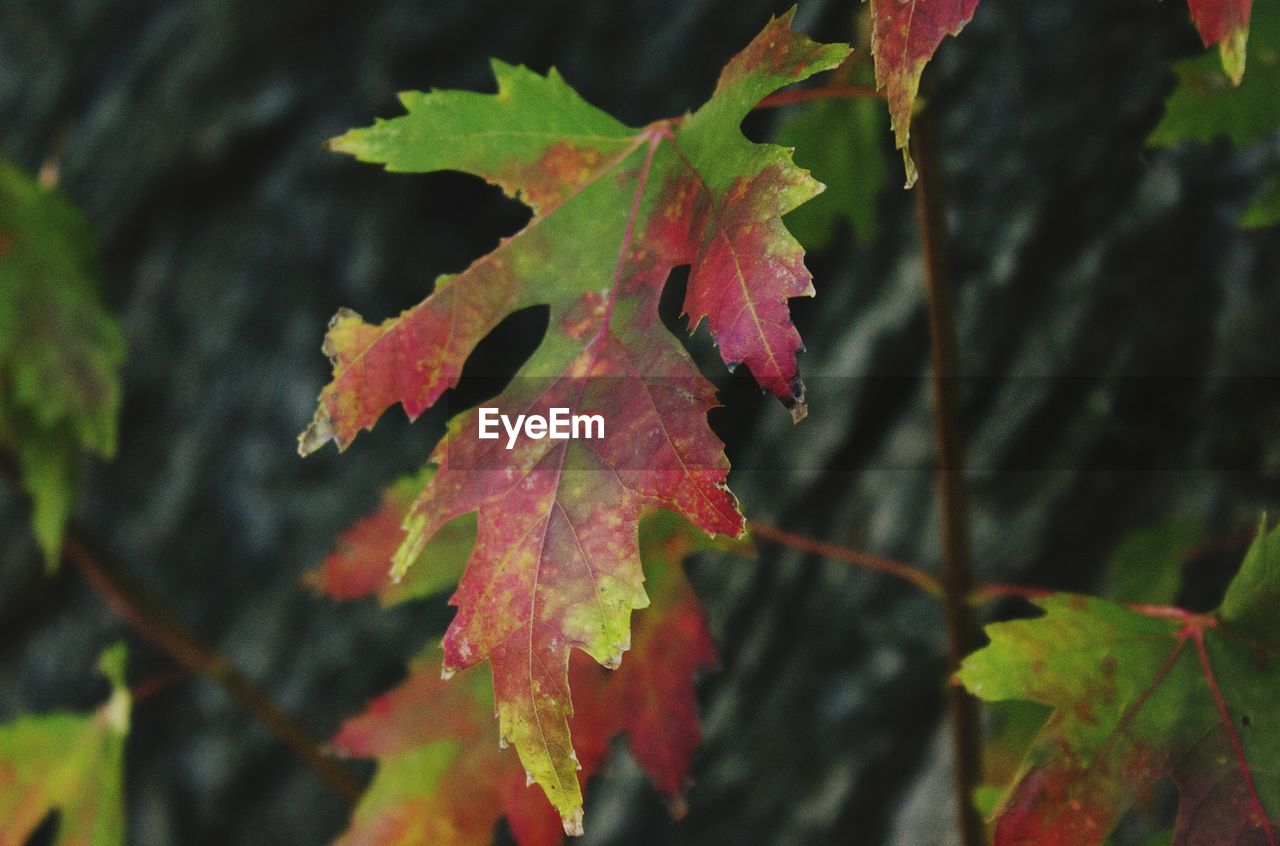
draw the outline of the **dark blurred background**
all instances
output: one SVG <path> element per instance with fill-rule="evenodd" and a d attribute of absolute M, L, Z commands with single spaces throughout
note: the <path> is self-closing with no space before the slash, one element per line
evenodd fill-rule
<path fill-rule="evenodd" d="M 393 176 L 323 150 L 324 139 L 397 111 L 395 91 L 431 87 L 491 88 L 488 56 L 561 71 L 591 101 L 634 125 L 694 107 L 706 98 L 721 67 L 786 0 L 467 2 L 244 0 L 6 0 L 0 10 L 0 153 L 31 169 L 56 156 L 65 192 L 88 213 L 106 252 L 106 297 L 126 325 L 129 347 L 119 458 L 92 471 L 77 517 L 113 558 L 321 737 L 403 673 L 403 661 L 451 617 L 443 601 L 381 613 L 369 604 L 337 606 L 297 587 L 344 527 L 376 504 L 380 487 L 423 462 L 442 426 L 437 414 L 410 427 L 396 410 L 346 452 L 298 459 L 294 443 L 328 374 L 320 346 L 327 319 L 342 305 L 378 320 L 422 299 L 437 273 L 458 271 L 522 225 L 526 212 L 477 180 L 459 175 Z M 1170 62 L 1201 50 L 1182 3 L 1135 0 L 1018 3 L 987 0 L 961 38 L 946 42 L 931 69 L 946 177 L 962 363 L 970 461 L 975 565 L 981 577 L 1072 589 L 1096 589 L 1104 561 L 1127 532 L 1171 516 L 1203 519 L 1223 542 L 1201 559 L 1187 604 L 1207 604 L 1240 555 L 1239 531 L 1279 501 L 1280 237 L 1240 231 L 1235 223 L 1266 169 L 1280 161 L 1276 140 L 1241 153 L 1224 143 L 1149 153 L 1142 145 L 1173 82 Z M 676 825 L 625 753 L 591 789 L 586 844 L 950 843 L 951 809 L 939 610 L 932 601 L 873 575 L 765 545 L 758 560 L 697 560 L 691 569 L 722 650 L 723 667 L 700 685 L 707 738 L 695 762 L 688 817 Z M 939 557 L 919 245 L 912 208 L 886 135 L 891 172 L 875 242 L 843 236 L 810 257 L 819 297 L 792 304 L 806 344 L 812 414 L 800 428 L 743 380 L 724 377 L 703 336 L 691 345 L 723 386 L 727 409 L 712 414 L 739 469 L 730 480 L 750 516 L 936 568 Z M 214 685 L 189 679 L 139 706 L 128 751 L 129 841 L 140 844 L 322 844 L 341 831 L 350 809 Z M 128 632 L 71 568 L 46 579 L 18 495 L 0 488 L 0 720 L 28 710 L 90 706 L 103 692 L 90 670 L 100 647 Z M 849 40 L 854 0 L 803 0 L 796 26 L 826 40 Z M 517 358 L 542 328 L 526 316 L 488 351 Z M 132 679 L 170 671 L 169 659 L 134 639 Z M 766 138 L 773 115 L 750 118 L 748 132 Z"/>

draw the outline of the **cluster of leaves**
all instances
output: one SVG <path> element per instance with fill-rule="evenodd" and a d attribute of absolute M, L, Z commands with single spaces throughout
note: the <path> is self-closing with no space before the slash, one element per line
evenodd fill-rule
<path fill-rule="evenodd" d="M 406 114 L 339 137 L 332 148 L 399 172 L 465 171 L 483 177 L 533 209 L 531 224 L 459 275 L 441 278 L 424 302 L 376 326 L 345 309 L 334 318 L 324 344 L 335 372 L 299 445 L 304 456 L 333 440 L 341 450 L 396 403 L 413 419 L 457 383 L 471 350 L 509 314 L 532 305 L 550 306 L 550 332 L 495 404 L 529 414 L 560 406 L 605 416 L 612 431 L 599 443 L 522 439 L 513 451 L 477 438 L 477 411 L 460 414 L 431 458 L 440 469 L 393 488 L 382 512 L 352 530 L 349 552 L 332 558 L 315 580 L 336 597 L 379 593 L 385 603 L 425 595 L 460 580 L 451 601 L 459 610 L 442 643 L 444 677 L 488 660 L 501 740 L 515 746 L 528 779 L 540 785 L 570 833 L 581 831 L 582 793 L 576 773 L 596 739 L 573 708 L 581 652 L 611 670 L 633 646 L 630 611 L 647 606 L 637 536 L 640 513 L 655 506 L 677 512 L 708 534 L 740 535 L 743 521 L 726 486 L 728 463 L 705 421 L 715 393 L 656 316 L 659 293 L 674 266 L 692 266 L 684 311 L 694 328 L 705 319 L 727 365 L 746 364 L 760 385 L 784 401 L 798 422 L 806 411 L 796 360 L 800 339 L 787 314 L 787 298 L 813 293 L 799 246 L 780 221 L 821 189 L 783 148 L 749 143 L 738 130 L 741 119 L 768 93 L 843 63 L 847 49 L 816 44 L 790 31 L 790 15 L 772 22 L 725 70 L 710 102 L 692 114 L 631 129 L 584 102 L 554 70 L 545 76 L 495 61 L 496 95 L 443 91 L 402 95 Z M 379 780 L 356 819 L 359 831 L 382 824 L 399 833 L 409 817 L 387 808 L 441 801 L 440 768 L 469 757 L 478 727 L 459 725 L 460 748 L 435 728 L 397 729 L 406 714 L 429 706 L 447 713 L 490 707 L 483 685 L 428 681 L 419 663 L 406 686 L 380 700 L 338 738 L 341 749 L 382 759 Z M 947 34 L 955 34 L 972 16 L 978 0 L 872 0 L 874 74 L 885 93 L 910 182 L 909 123 L 924 66 Z M 782 139 L 804 138 L 834 118 L 850 130 L 843 153 L 812 164 L 846 174 L 874 156 L 876 114 L 867 103 L 820 104 L 782 124 Z M 1219 44 L 1223 65 L 1237 84 L 1243 74 L 1250 2 L 1188 0 L 1205 44 Z M 491 776 L 498 764 L 483 756 L 497 798 L 520 837 L 536 843 L 534 817 L 511 803 L 507 776 Z M 849 180 L 845 202 L 863 234 L 872 227 L 876 180 Z M 834 206 L 794 218 L 819 241 L 835 226 Z M 455 809 L 436 817 L 451 830 L 488 830 L 496 812 L 464 825 Z M 853 83 L 868 77 L 866 66 L 850 65 L 844 71 Z M 423 773 L 428 782 L 405 789 L 410 773 Z M 403 513 L 404 536 L 391 531 Z"/>
<path fill-rule="evenodd" d="M 521 438 L 514 449 L 477 438 L 476 411 L 457 417 L 426 470 L 391 487 L 378 511 L 353 527 L 309 582 L 336 600 L 370 597 L 393 606 L 452 590 L 458 612 L 444 637 L 411 664 L 406 680 L 341 727 L 333 748 L 380 764 L 342 842 L 479 844 L 503 817 L 522 846 L 553 843 L 582 831 L 582 778 L 601 770 L 613 738 L 624 734 L 658 790 L 678 807 L 699 732 L 693 678 L 716 659 L 703 612 L 680 563 L 715 536 L 741 537 L 745 524 L 727 484 L 728 462 L 707 421 L 716 393 L 657 315 L 660 294 L 673 267 L 691 266 L 684 312 L 693 331 L 705 320 L 727 366 L 743 365 L 801 421 L 807 411 L 788 299 L 813 293 L 802 249 L 781 218 L 812 244 L 825 242 L 845 214 L 864 238 L 875 231 L 874 201 L 885 173 L 877 149 L 885 117 L 873 100 L 822 102 L 787 116 L 776 137 L 801 151 L 747 141 L 738 125 L 766 94 L 839 66 L 847 83 L 882 87 L 910 183 L 909 127 L 923 69 L 944 38 L 970 21 L 979 0 L 870 0 L 872 66 L 790 30 L 791 14 L 775 19 L 727 65 L 709 102 L 691 114 L 630 128 L 583 101 L 560 76 L 494 62 L 497 94 L 444 91 L 403 95 L 406 114 L 336 138 L 333 148 L 399 172 L 457 170 L 481 176 L 533 209 L 529 225 L 404 313 L 375 326 L 344 309 L 324 340 L 335 371 L 299 447 L 305 455 L 333 440 L 341 450 L 396 403 L 414 418 L 456 385 L 472 349 L 508 315 L 532 305 L 548 306 L 551 330 L 495 404 L 530 415 L 561 406 L 606 418 L 609 432 L 598 442 Z M 1198 529 L 1130 547 L 1116 589 L 1122 602 L 1059 594 L 1037 600 L 1044 616 L 989 627 L 990 645 L 967 659 L 957 679 L 984 699 L 1012 703 L 1010 739 L 993 772 L 1013 785 L 994 805 L 996 843 L 1100 843 L 1157 779 L 1171 777 L 1182 795 L 1174 843 L 1277 843 L 1280 739 L 1266 708 L 1279 692 L 1280 532 L 1259 535 L 1218 611 L 1206 616 L 1139 602 L 1138 593 L 1171 603 L 1178 580 L 1148 581 L 1141 573 Z M 55 192 L 0 162 L 0 448 L 15 455 L 46 561 L 55 564 L 83 453 L 109 457 L 115 448 L 124 334 L 98 303 L 96 256 L 83 218 Z M 114 693 L 95 713 L 27 717 L 0 728 L 0 843 L 21 843 L 52 812 L 60 813 L 59 844 L 115 844 L 123 838 L 121 761 L 131 705 L 120 646 L 101 659 Z M 1187 0 L 1204 42 L 1219 45 L 1225 75 L 1205 57 L 1184 63 L 1153 145 L 1226 135 L 1247 144 L 1280 126 L 1280 9 L 1260 9 L 1250 38 L 1250 0 Z M 1280 221 L 1280 189 L 1258 201 L 1245 220 L 1254 225 Z M 838 190 L 803 209 L 823 188 L 800 164 L 831 176 Z"/>
<path fill-rule="evenodd" d="M 103 653 L 97 666 L 111 684 L 111 694 L 104 704 L 90 714 L 59 713 L 25 716 L 0 727 L 0 844 L 21 846 L 51 814 L 58 813 L 56 846 L 117 846 L 124 841 L 123 773 L 124 747 L 129 728 L 132 699 L 125 681 L 126 652 L 123 644 L 117 644 Z"/>
<path fill-rule="evenodd" d="M 411 664 L 408 678 L 398 687 L 372 701 L 362 714 L 345 722 L 332 744 L 342 754 L 379 760 L 377 776 L 355 811 L 350 830 L 339 840 L 341 844 L 471 846 L 489 843 L 496 821 L 503 816 L 521 846 L 559 843 L 563 835 L 561 818 L 531 786 L 532 778 L 511 754 L 502 752 L 492 720 L 495 707 L 493 686 L 487 676 L 474 667 L 447 681 L 440 674 L 441 647 L 437 642 Z M 615 735 L 628 735 L 632 752 L 659 791 L 678 809 L 690 760 L 700 735 L 694 688 L 695 673 L 715 663 L 715 651 L 701 606 L 683 573 L 682 562 L 691 552 L 712 547 L 697 529 L 666 511 L 647 515 L 640 528 L 640 550 L 650 605 L 637 622 L 628 661 L 611 673 L 578 652 L 569 663 L 573 690 L 571 720 L 577 763 L 585 779 L 600 769 Z M 339 541 L 339 547 L 306 581 L 333 598 L 347 600 L 377 594 L 384 605 L 395 605 L 450 589 L 461 574 L 475 536 L 475 521 L 463 517 L 450 523 L 426 545 L 411 573 L 435 574 L 408 578 L 398 586 L 387 588 L 385 565 L 401 540 L 400 524 L 413 503 L 410 494 L 422 481 L 412 477 L 390 488 L 380 509 L 351 528 Z M 574 819 L 573 831 L 580 833 L 580 819 Z"/>
<path fill-rule="evenodd" d="M 1275 844 L 1280 833 L 1280 735 L 1273 710 L 1280 684 L 1280 528 L 1268 533 L 1263 525 L 1216 612 L 1197 615 L 1165 605 L 1128 604 L 1071 594 L 1052 594 L 1036 601 L 1044 616 L 988 626 L 989 645 L 965 660 L 957 678 L 974 694 L 992 702 L 1019 702 L 1019 710 L 1004 712 L 1014 729 L 1004 737 L 1025 737 L 1041 723 L 994 814 L 995 846 L 1029 843 L 1086 845 L 1102 843 L 1136 802 L 1153 794 L 1157 781 L 1171 777 L 1181 798 L 1172 840 L 1175 846 L 1258 843 Z M 1164 534 L 1156 549 L 1181 546 L 1188 536 L 1185 527 Z M 1150 537 L 1136 541 L 1150 549 Z M 1150 557 L 1147 564 L 1171 559 Z"/>
<path fill-rule="evenodd" d="M 120 326 L 102 306 L 97 292 L 98 258 L 90 230 L 81 213 L 51 188 L 46 188 L 11 165 L 0 160 L 0 449 L 15 456 L 23 485 L 33 501 L 33 527 L 49 568 L 56 567 L 64 528 L 77 483 L 79 465 L 84 451 L 108 458 L 114 453 L 121 392 L 118 372 L 124 358 L 124 337 Z"/>

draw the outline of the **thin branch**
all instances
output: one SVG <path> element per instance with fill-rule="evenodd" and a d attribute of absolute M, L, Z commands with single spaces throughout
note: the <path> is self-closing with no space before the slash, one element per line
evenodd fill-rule
<path fill-rule="evenodd" d="M 795 88 L 776 92 L 767 96 L 756 105 L 755 109 L 766 109 L 819 100 L 834 99 L 883 99 L 884 95 L 872 85 L 846 84 L 833 84 L 804 88 Z"/>
<path fill-rule="evenodd" d="M 182 669 L 160 674 L 131 685 L 130 694 L 134 704 L 138 705 L 170 689 L 190 677 L 188 670 Z"/>
<path fill-rule="evenodd" d="M 1033 600 L 1051 596 L 1057 592 L 1049 589 L 1028 587 L 1014 584 L 1000 583 L 979 583 L 970 591 L 968 599 L 971 604 L 980 604 L 1002 598 L 1018 598 Z"/>
<path fill-rule="evenodd" d="M 791 533 L 757 521 L 748 521 L 748 528 L 752 535 L 787 547 L 856 565 L 863 568 L 893 576 L 911 583 L 932 595 L 940 598 L 943 594 L 942 584 L 929 573 L 912 565 L 872 553 Z"/>
<path fill-rule="evenodd" d="M 104 562 L 75 531 L 68 531 L 63 544 L 64 555 L 76 566 L 117 615 L 132 627 L 140 636 L 168 654 L 183 667 L 216 683 L 298 756 L 337 793 L 349 801 L 355 802 L 361 794 L 361 785 L 344 767 L 323 754 L 319 743 L 264 692 L 232 665 L 229 660 L 201 642 L 154 598 Z"/>
<path fill-rule="evenodd" d="M 926 111 L 915 117 L 914 157 L 920 174 L 915 193 L 917 216 L 924 256 L 924 277 L 929 326 L 934 408 L 934 433 L 939 462 L 938 480 L 941 508 L 943 564 L 941 569 L 950 668 L 955 671 L 976 643 L 976 628 L 968 601 L 974 586 L 970 563 L 969 519 L 958 398 L 958 345 L 952 303 L 948 261 L 948 241 L 942 178 L 931 115 Z M 958 807 L 961 841 L 966 846 L 982 846 L 986 833 L 971 796 L 981 780 L 981 741 L 977 700 L 958 685 L 948 685 L 948 693 L 955 761 L 955 791 Z"/>

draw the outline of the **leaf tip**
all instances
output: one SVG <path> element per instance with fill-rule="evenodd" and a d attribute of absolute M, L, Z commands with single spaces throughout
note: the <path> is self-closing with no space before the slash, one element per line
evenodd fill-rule
<path fill-rule="evenodd" d="M 905 180 L 904 189 L 908 190 L 913 188 L 917 182 L 918 174 L 917 168 L 908 148 L 903 147 L 903 156 L 905 172 Z"/>
<path fill-rule="evenodd" d="M 797 376 L 792 381 L 790 387 L 791 393 L 790 397 L 784 399 L 784 404 L 790 412 L 794 424 L 799 424 L 807 417 L 808 411 L 803 381 Z"/>
<path fill-rule="evenodd" d="M 1234 86 L 1238 87 L 1242 82 L 1246 67 L 1246 54 L 1249 31 L 1248 26 L 1238 28 L 1225 37 L 1219 45 L 1219 51 L 1223 68 Z"/>
<path fill-rule="evenodd" d="M 336 440 L 336 433 L 327 409 L 323 401 L 318 407 L 312 422 L 298 437 L 298 452 L 300 456 L 305 458 L 318 450 L 331 440 Z"/>
<path fill-rule="evenodd" d="M 562 817 L 562 822 L 566 836 L 576 837 L 580 837 L 584 835 L 583 818 L 583 809 L 579 806 L 569 814 Z"/>

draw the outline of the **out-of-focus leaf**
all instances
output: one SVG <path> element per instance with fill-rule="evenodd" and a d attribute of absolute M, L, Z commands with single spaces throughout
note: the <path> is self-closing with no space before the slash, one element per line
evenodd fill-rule
<path fill-rule="evenodd" d="M 1118 602 L 1167 605 L 1174 603 L 1182 584 L 1183 568 L 1187 554 L 1205 537 L 1205 524 L 1196 520 L 1175 519 L 1132 532 L 1121 540 L 1107 566 L 1105 596 Z"/>
<path fill-rule="evenodd" d="M 876 204 L 889 175 L 882 144 L 888 123 L 882 104 L 874 98 L 820 100 L 790 108 L 783 116 L 775 133 L 775 142 L 794 148 L 794 160 L 826 185 L 826 191 L 786 216 L 787 227 L 808 250 L 823 249 L 840 230 L 841 224 L 850 223 L 857 238 L 866 241 L 874 240 L 878 229 Z M 832 75 L 855 84 L 868 85 L 875 83 L 870 50 L 870 14 L 858 14 L 855 25 L 860 35 L 858 50 Z"/>
<path fill-rule="evenodd" d="M 1166 146 L 1183 141 L 1208 141 L 1224 136 L 1239 146 L 1249 144 L 1280 129 L 1280 2 L 1266 0 L 1255 9 L 1249 45 L 1249 71 L 1240 85 L 1235 86 L 1212 57 L 1202 56 L 1181 61 L 1174 67 L 1179 81 L 1165 102 L 1165 113 L 1149 137 L 1148 143 L 1153 146 Z"/>
<path fill-rule="evenodd" d="M 1276 179 L 1248 209 L 1241 221 L 1242 226 L 1251 229 L 1260 229 L 1280 225 L 1280 179 Z"/>
<path fill-rule="evenodd" d="M 389 606 L 433 595 L 455 587 L 464 569 L 475 539 L 476 521 L 474 514 L 463 515 L 445 525 L 424 547 L 403 578 L 397 581 L 391 578 L 391 562 L 404 538 L 404 523 L 417 496 L 434 475 L 435 467 L 429 466 L 420 472 L 401 478 L 383 492 L 381 506 L 346 530 L 339 538 L 336 549 L 316 569 L 304 576 L 303 583 L 336 600 L 350 600 L 377 594 L 382 605 Z"/>
<path fill-rule="evenodd" d="M 80 457 L 85 451 L 108 459 L 114 454 L 120 395 L 119 371 L 124 355 L 124 334 L 116 321 L 103 307 L 97 290 L 99 270 L 94 240 L 81 214 L 55 191 L 43 187 L 11 165 L 0 160 L 0 447 L 17 456 L 23 486 L 32 499 L 34 531 L 51 570 L 57 564 L 62 534 L 76 487 Z"/>
<path fill-rule="evenodd" d="M 129 729 L 131 699 L 125 680 L 126 653 L 123 644 L 117 644 L 103 653 L 98 666 L 111 683 L 112 693 L 102 706 L 90 714 L 58 713 L 23 717 L 0 727 L 0 846 L 21 846 L 50 813 L 58 812 L 56 846 L 120 846 L 124 841 L 123 765 L 125 740 Z"/>

